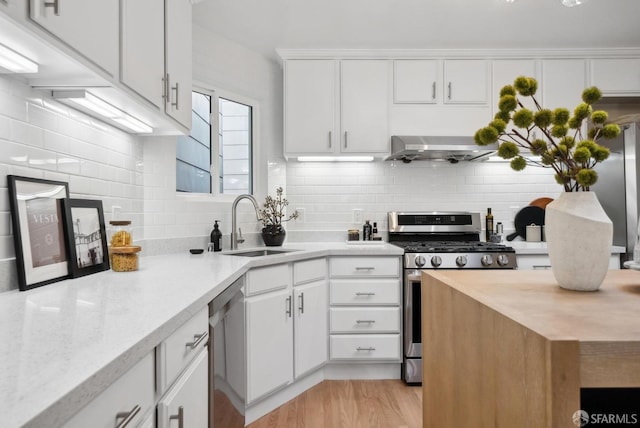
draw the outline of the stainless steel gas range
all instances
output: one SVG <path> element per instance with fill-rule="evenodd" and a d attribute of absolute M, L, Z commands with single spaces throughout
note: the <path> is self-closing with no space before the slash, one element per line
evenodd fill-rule
<path fill-rule="evenodd" d="M 403 355 L 402 376 L 407 384 L 422 384 L 421 293 L 420 270 L 427 269 L 515 269 L 517 265 L 515 250 L 505 245 L 480 241 L 481 227 L 481 213 L 471 212 L 388 212 L 388 243 L 404 248 L 403 303 L 403 334 Z"/>

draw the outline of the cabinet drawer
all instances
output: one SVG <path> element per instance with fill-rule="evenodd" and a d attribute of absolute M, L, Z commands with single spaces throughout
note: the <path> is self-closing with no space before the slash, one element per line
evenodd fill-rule
<path fill-rule="evenodd" d="M 121 423 L 127 416 L 131 416 L 129 426 L 137 426 L 150 412 L 154 404 L 154 363 L 153 352 L 151 352 L 112 384 L 66 423 L 64 428 L 84 428 L 88 427 L 105 428 L 113 428 L 114 422 Z"/>
<path fill-rule="evenodd" d="M 246 275 L 246 288 L 247 296 L 288 287 L 291 283 L 291 277 L 288 264 L 281 264 L 277 265 L 269 266 L 249 270 Z"/>
<path fill-rule="evenodd" d="M 330 303 L 336 305 L 400 305 L 400 291 L 399 280 L 383 279 L 363 279 L 361 280 L 331 280 L 330 289 Z"/>
<path fill-rule="evenodd" d="M 332 277 L 371 277 L 375 276 L 384 277 L 398 277 L 400 269 L 400 257 L 339 257 L 330 259 L 330 271 Z"/>
<path fill-rule="evenodd" d="M 179 328 L 158 346 L 158 387 L 160 392 L 164 392 L 167 387 L 172 384 L 179 374 L 207 343 L 208 337 L 208 308 L 206 307 L 201 310 L 193 317 Z"/>
<path fill-rule="evenodd" d="M 331 333 L 400 333 L 400 307 L 391 307 L 389 308 L 331 308 L 330 313 L 330 319 Z"/>
<path fill-rule="evenodd" d="M 360 360 L 400 360 L 400 334 L 394 334 L 385 335 L 381 334 L 371 334 L 369 335 L 332 335 L 330 340 L 331 348 L 330 354 L 332 360 L 343 360 L 347 359 Z"/>
<path fill-rule="evenodd" d="M 311 282 L 316 280 L 325 279 L 327 271 L 326 262 L 325 257 L 320 259 L 316 259 L 303 261 L 294 263 L 293 268 L 293 277 L 294 285 Z"/>

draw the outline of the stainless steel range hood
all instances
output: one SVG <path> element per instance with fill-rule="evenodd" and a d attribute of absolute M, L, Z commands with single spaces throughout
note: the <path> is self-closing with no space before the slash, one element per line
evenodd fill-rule
<path fill-rule="evenodd" d="M 479 146 L 475 144 L 473 137 L 467 136 L 391 136 L 391 155 L 385 158 L 385 160 L 401 160 L 406 163 L 416 160 L 429 160 L 448 161 L 451 163 L 456 163 L 460 161 L 471 161 L 486 160 L 489 156 L 497 151 L 498 147 L 497 143 L 489 146 Z"/>

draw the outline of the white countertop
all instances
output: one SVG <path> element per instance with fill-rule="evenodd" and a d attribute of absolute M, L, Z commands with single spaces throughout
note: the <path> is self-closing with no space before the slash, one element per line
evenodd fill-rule
<path fill-rule="evenodd" d="M 392 245 L 348 245 L 344 243 L 303 243 L 284 246 L 299 251 L 266 257 L 251 258 L 206 252 L 200 255 L 176 254 L 140 258 L 140 270 L 133 272 L 120 272 L 107 271 L 22 292 L 16 290 L 0 294 L 0 413 L 3 427 L 45 427 L 58 426 L 124 373 L 177 328 L 205 306 L 223 290 L 252 267 L 332 255 L 401 255 L 404 251 Z"/>

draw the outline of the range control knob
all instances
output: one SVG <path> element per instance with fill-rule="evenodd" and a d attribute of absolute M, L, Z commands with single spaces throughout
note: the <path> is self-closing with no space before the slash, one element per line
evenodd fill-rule
<path fill-rule="evenodd" d="M 426 260 L 424 256 L 420 255 L 419 255 L 415 257 L 414 262 L 417 267 L 422 267 L 426 264 Z"/>
<path fill-rule="evenodd" d="M 467 257 L 463 255 L 456 257 L 456 263 L 458 267 L 464 267 L 467 263 Z"/>
<path fill-rule="evenodd" d="M 504 254 L 498 255 L 497 262 L 499 266 L 504 266 L 508 265 L 509 261 L 509 256 Z"/>
<path fill-rule="evenodd" d="M 434 267 L 438 267 L 442 264 L 442 260 L 440 256 L 433 256 L 431 259 L 431 265 Z"/>
<path fill-rule="evenodd" d="M 488 255 L 483 255 L 481 258 L 481 262 L 482 266 L 486 266 L 484 267 L 491 266 L 493 263 L 493 258 L 492 256 L 487 254 Z"/>

